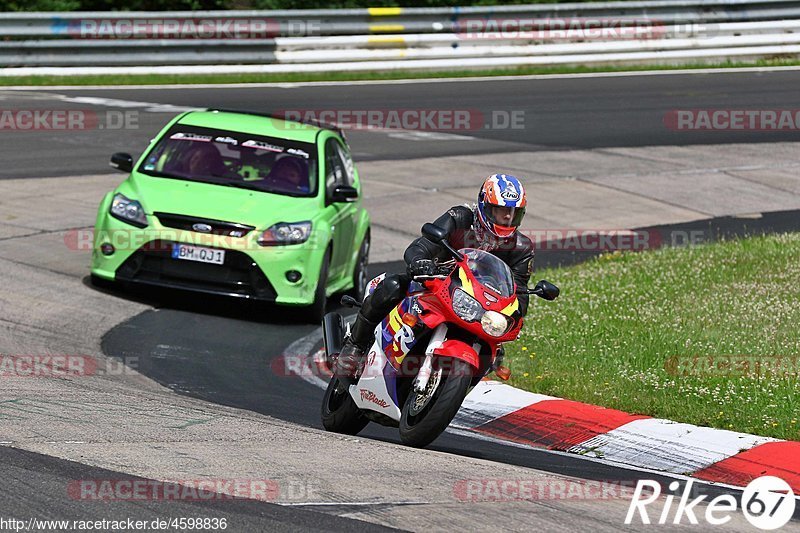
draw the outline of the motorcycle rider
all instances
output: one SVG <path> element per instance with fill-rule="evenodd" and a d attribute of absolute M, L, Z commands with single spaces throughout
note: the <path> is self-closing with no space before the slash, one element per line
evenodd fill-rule
<path fill-rule="evenodd" d="M 494 174 L 485 179 L 478 195 L 478 203 L 470 207 L 463 205 L 453 207 L 437 219 L 434 224 L 446 230 L 448 235 L 448 241 L 455 249 L 466 248 L 477 248 L 493 254 L 510 266 L 517 287 L 527 287 L 533 268 L 533 246 L 531 240 L 517 230 L 525 214 L 526 197 L 523 185 L 516 177 L 504 174 Z M 432 275 L 436 273 L 436 260 L 442 261 L 452 258 L 444 247 L 423 237 L 415 239 L 403 254 L 408 273 L 387 275 L 364 302 L 338 357 L 334 372 L 345 386 L 354 381 L 376 327 L 406 295 L 411 278 L 420 275 Z M 518 294 L 521 314 L 526 315 L 529 301 L 528 294 Z"/>

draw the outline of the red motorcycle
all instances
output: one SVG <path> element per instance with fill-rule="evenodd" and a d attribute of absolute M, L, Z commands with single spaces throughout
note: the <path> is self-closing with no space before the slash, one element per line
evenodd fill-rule
<path fill-rule="evenodd" d="M 509 266 L 489 252 L 468 248 L 456 250 L 448 243 L 446 231 L 432 224 L 425 224 L 422 229 L 423 236 L 447 249 L 454 259 L 438 265 L 436 276 L 416 276 L 410 285 L 408 294 L 375 329 L 375 340 L 367 354 L 365 364 L 355 383 L 345 389 L 334 374 L 327 388 L 322 404 L 322 420 L 325 430 L 354 435 L 361 431 L 370 421 L 399 428 L 401 440 L 407 445 L 421 447 L 428 445 L 444 431 L 458 411 L 469 389 L 491 372 L 502 370 L 502 343 L 516 340 L 523 324 L 517 294 L 527 292 L 551 301 L 559 295 L 559 288 L 545 280 L 539 281 L 533 289 L 517 288 Z M 328 363 L 333 369 L 345 335 L 344 321 L 339 313 L 328 313 L 323 320 L 323 336 Z M 385 275 L 381 275 L 368 285 L 369 295 Z M 360 306 L 354 299 L 345 296 L 341 302 L 346 305 Z"/>

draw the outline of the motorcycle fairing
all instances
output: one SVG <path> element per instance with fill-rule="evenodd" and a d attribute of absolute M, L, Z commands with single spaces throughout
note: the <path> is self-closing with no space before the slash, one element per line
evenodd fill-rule
<path fill-rule="evenodd" d="M 480 345 L 476 343 L 475 345 L 471 346 L 463 341 L 458 339 L 445 339 L 441 346 L 434 349 L 433 353 L 437 355 L 460 359 L 473 366 L 476 370 L 480 368 L 480 361 L 478 353 L 480 349 Z"/>
<path fill-rule="evenodd" d="M 416 315 L 415 309 L 420 308 L 416 304 L 417 296 L 409 296 L 400 302 L 379 325 L 378 339 L 381 347 L 389 362 L 398 371 L 404 359 L 414 346 L 418 340 L 411 326 L 403 322 L 403 317 L 408 313 Z"/>
<path fill-rule="evenodd" d="M 357 406 L 362 409 L 376 411 L 399 421 L 401 414 L 398 404 L 396 385 L 396 372 L 389 363 L 380 346 L 380 340 L 375 340 L 368 354 L 364 369 L 358 381 L 349 387 L 349 392 Z"/>

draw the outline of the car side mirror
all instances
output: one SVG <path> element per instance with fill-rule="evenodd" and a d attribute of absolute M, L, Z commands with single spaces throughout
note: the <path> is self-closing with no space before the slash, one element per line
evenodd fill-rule
<path fill-rule="evenodd" d="M 426 223 L 421 227 L 421 232 L 423 236 L 432 242 L 437 243 L 441 243 L 446 240 L 448 236 L 446 230 L 442 228 L 431 223 Z"/>
<path fill-rule="evenodd" d="M 130 154 L 118 152 L 112 155 L 110 161 L 110 166 L 120 171 L 125 172 L 131 172 L 133 167 L 133 159 Z"/>
<path fill-rule="evenodd" d="M 545 280 L 540 280 L 530 292 L 532 294 L 534 294 L 546 300 L 551 301 L 555 299 L 559 296 L 560 292 L 559 288 L 553 284 Z"/>
<path fill-rule="evenodd" d="M 335 187 L 331 193 L 330 200 L 335 203 L 341 203 L 352 202 L 359 198 L 358 190 L 354 187 L 341 185 Z"/>

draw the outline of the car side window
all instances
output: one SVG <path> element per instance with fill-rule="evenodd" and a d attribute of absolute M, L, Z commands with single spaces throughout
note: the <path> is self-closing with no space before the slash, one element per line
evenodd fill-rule
<path fill-rule="evenodd" d="M 348 178 L 345 164 L 340 153 L 341 149 L 338 143 L 334 138 L 330 138 L 326 143 L 325 150 L 326 176 L 326 189 L 329 196 L 337 185 L 348 185 Z"/>
<path fill-rule="evenodd" d="M 342 160 L 345 172 L 346 185 L 353 186 L 355 182 L 355 173 L 353 161 L 348 149 L 342 146 L 340 143 L 336 142 L 335 145 L 340 158 Z"/>

